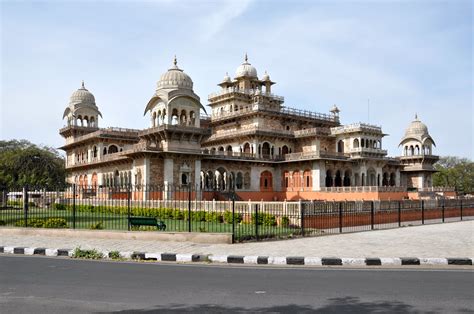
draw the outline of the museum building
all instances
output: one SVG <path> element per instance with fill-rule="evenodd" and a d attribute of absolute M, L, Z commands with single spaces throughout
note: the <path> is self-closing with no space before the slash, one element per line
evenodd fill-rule
<path fill-rule="evenodd" d="M 409 124 L 400 143 L 400 156 L 388 157 L 383 145 L 384 134 L 380 126 L 363 123 L 340 124 L 340 110 L 335 104 L 327 114 L 286 107 L 282 96 L 275 95 L 272 90 L 274 83 L 266 71 L 260 78 L 246 56 L 244 62 L 238 67 L 232 79 L 227 73 L 218 85 L 221 89 L 208 96 L 207 110 L 202 104 L 200 98 L 193 90 L 193 80 L 178 66 L 176 58 L 170 68 L 160 77 L 153 95 L 144 107 L 144 114 L 149 117 L 149 125 L 142 129 L 132 129 L 113 127 L 99 128 L 99 119 L 103 119 L 94 96 L 84 85 L 72 94 L 63 116 L 67 123 L 60 131 L 66 142 L 61 148 L 66 152 L 67 181 L 74 184 L 91 194 L 98 188 L 125 189 L 129 186 L 140 187 L 189 187 L 205 199 L 224 199 L 233 191 L 240 200 L 286 200 L 306 199 L 329 200 L 390 199 L 431 197 L 448 192 L 432 188 L 433 165 L 438 159 L 432 151 L 435 144 L 426 127 L 417 117 Z M 153 198 L 151 193 L 138 193 L 133 198 Z"/>

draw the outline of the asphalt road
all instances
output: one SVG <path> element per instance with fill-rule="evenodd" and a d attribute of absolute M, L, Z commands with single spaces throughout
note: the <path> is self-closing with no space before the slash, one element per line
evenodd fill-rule
<path fill-rule="evenodd" d="M 262 312 L 267 313 L 438 313 L 474 312 L 474 274 L 471 269 L 445 270 L 379 269 L 375 270 L 328 268 L 220 267 L 216 266 L 112 262 L 2 255 L 0 259 L 0 313 L 40 313 L 131 312 L 150 313 L 154 312 L 175 313 L 189 312 L 198 313 Z"/>

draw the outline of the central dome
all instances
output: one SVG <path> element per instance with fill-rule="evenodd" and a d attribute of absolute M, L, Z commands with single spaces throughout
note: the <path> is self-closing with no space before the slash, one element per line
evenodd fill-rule
<path fill-rule="evenodd" d="M 165 73 L 161 76 L 157 84 L 157 89 L 177 89 L 175 88 L 191 89 L 192 91 L 193 86 L 193 82 L 191 78 L 187 74 L 183 72 L 183 70 L 178 68 L 177 64 L 177 60 L 175 56 L 173 66 Z"/>
<path fill-rule="evenodd" d="M 85 88 L 84 83 L 85 82 L 82 82 L 82 86 L 70 96 L 70 99 L 69 104 L 72 105 L 83 103 L 86 104 L 90 104 L 95 105 L 95 99 L 94 95 Z"/>
<path fill-rule="evenodd" d="M 249 62 L 248 64 L 248 60 L 247 53 L 245 56 L 244 63 L 243 63 L 237 68 L 235 77 L 237 78 L 244 77 L 258 78 L 257 75 L 257 71 Z"/>

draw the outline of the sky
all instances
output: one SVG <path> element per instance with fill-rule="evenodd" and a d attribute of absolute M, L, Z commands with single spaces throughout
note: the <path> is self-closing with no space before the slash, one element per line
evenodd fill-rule
<path fill-rule="evenodd" d="M 211 1 L 12 1 L 4 0 L 0 3 L 1 15 L 0 139 L 26 139 L 37 144 L 59 147 L 65 142 L 57 131 L 66 124 L 62 117 L 71 95 L 85 80 L 85 85 L 95 96 L 97 104 L 103 116 L 100 125 L 142 129 L 149 126 L 149 119 L 143 113 L 160 77 L 171 65 L 175 54 L 179 65 L 193 80 L 195 90 L 206 107 L 208 95 L 219 90 L 217 85 L 228 71 L 232 77 L 246 54 L 260 76 L 267 70 L 275 84 L 271 92 L 285 97 L 285 106 L 327 113 L 334 103 L 340 108 L 341 122 L 345 124 L 361 122 L 379 125 L 387 135 L 382 142 L 391 157 L 400 155 L 399 142 L 416 113 L 427 126 L 436 143 L 435 154 L 473 158 L 473 2 L 457 0 L 437 1 L 289 1 L 253 1 L 249 0 Z"/>

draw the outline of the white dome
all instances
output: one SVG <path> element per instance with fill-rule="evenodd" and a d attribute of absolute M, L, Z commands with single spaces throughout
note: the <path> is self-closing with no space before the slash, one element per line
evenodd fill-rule
<path fill-rule="evenodd" d="M 85 104 L 90 104 L 95 105 L 95 99 L 94 95 L 85 88 L 84 83 L 85 82 L 82 82 L 82 86 L 70 96 L 70 99 L 69 104 L 72 105 L 84 103 Z"/>
<path fill-rule="evenodd" d="M 160 79 L 157 84 L 157 89 L 174 89 L 178 88 L 191 89 L 192 91 L 193 86 L 193 82 L 191 78 L 182 70 L 178 68 L 177 63 L 176 56 L 174 59 L 174 64 L 165 74 L 161 75 Z"/>
<path fill-rule="evenodd" d="M 401 142 L 403 143 L 405 140 L 410 139 L 415 139 L 421 142 L 423 142 L 427 139 L 429 139 L 434 142 L 431 137 L 428 131 L 428 127 L 418 119 L 417 115 L 415 115 L 415 120 L 412 121 L 405 131 L 404 137 L 403 137 Z"/>
<path fill-rule="evenodd" d="M 243 63 L 237 68 L 235 77 L 237 78 L 244 77 L 258 78 L 257 75 L 257 70 L 249 63 L 248 62 L 248 58 L 246 54 L 245 57 L 244 63 Z"/>
<path fill-rule="evenodd" d="M 270 77 L 268 73 L 267 72 L 266 70 L 264 74 L 262 77 L 262 81 L 270 81 Z"/>
<path fill-rule="evenodd" d="M 231 83 L 231 79 L 227 72 L 226 71 L 226 75 L 224 77 L 222 82 L 225 83 Z"/>

